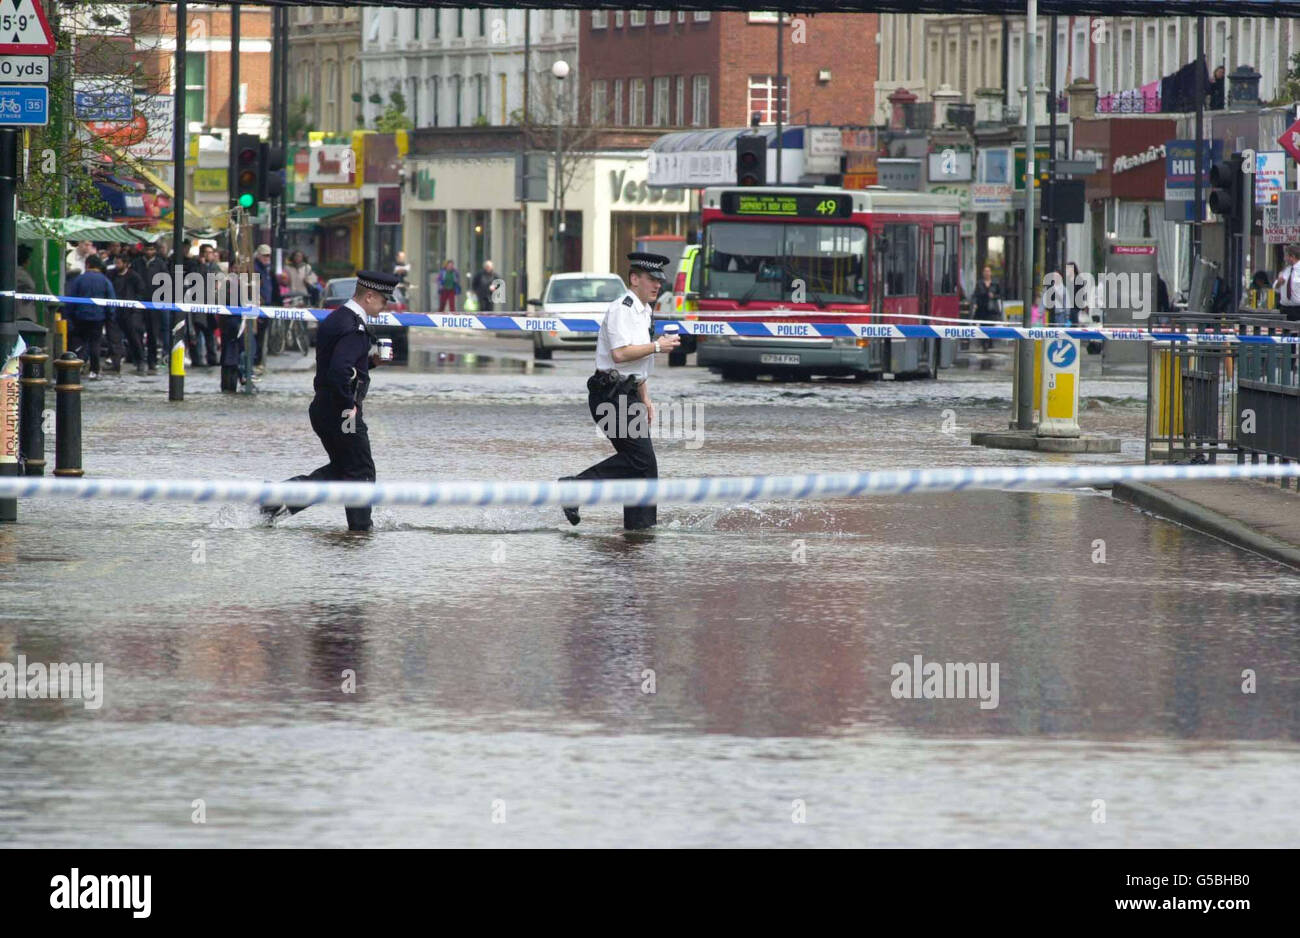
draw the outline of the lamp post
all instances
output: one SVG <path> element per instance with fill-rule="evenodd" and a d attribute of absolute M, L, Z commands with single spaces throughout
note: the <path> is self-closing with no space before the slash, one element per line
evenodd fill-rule
<path fill-rule="evenodd" d="M 560 272 L 560 236 L 563 225 L 561 192 L 562 182 L 562 122 L 564 114 L 563 107 L 563 82 L 568 77 L 570 69 L 568 63 L 562 59 L 556 61 L 550 69 L 557 82 L 556 90 L 554 186 L 553 195 L 552 275 Z"/>

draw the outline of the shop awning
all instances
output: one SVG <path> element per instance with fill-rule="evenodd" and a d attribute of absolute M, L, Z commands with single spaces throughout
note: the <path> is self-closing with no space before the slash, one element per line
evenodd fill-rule
<path fill-rule="evenodd" d="M 304 206 L 300 207 L 291 207 L 287 220 L 288 226 L 301 227 L 309 227 L 355 212 L 355 206 Z"/>

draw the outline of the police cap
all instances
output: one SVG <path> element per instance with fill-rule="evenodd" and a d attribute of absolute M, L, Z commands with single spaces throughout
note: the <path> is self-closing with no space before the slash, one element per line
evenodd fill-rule
<path fill-rule="evenodd" d="M 391 299 L 395 288 L 400 284 L 400 278 L 394 275 L 380 272 L 363 270 L 358 272 L 357 283 L 357 289 L 365 288 L 379 293 L 387 298 Z"/>
<path fill-rule="evenodd" d="M 668 278 L 665 269 L 670 262 L 670 258 L 659 254 L 640 252 L 632 252 L 627 255 L 631 272 L 646 272 L 653 278 L 661 283 L 666 283 Z"/>

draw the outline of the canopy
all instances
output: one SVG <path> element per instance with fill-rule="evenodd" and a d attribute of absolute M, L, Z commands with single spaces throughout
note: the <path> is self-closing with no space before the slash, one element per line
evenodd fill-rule
<path fill-rule="evenodd" d="M 49 218 L 33 216 L 20 211 L 17 216 L 16 227 L 17 240 L 30 242 L 51 239 L 66 241 L 80 241 L 133 243 L 140 241 L 154 242 L 162 235 L 130 228 L 124 225 L 86 216 L 76 215 L 63 218 Z"/>

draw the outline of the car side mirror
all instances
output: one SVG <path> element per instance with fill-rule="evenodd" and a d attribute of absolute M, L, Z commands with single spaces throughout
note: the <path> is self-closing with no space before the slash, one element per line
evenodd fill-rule
<path fill-rule="evenodd" d="M 540 299 L 533 298 L 527 300 L 527 305 L 535 307 L 540 307 L 543 305 Z"/>

